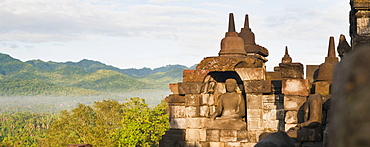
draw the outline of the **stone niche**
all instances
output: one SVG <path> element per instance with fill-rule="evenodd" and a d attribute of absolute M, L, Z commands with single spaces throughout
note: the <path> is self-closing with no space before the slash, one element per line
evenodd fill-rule
<path fill-rule="evenodd" d="M 221 48 L 217 57 L 206 57 L 198 64 L 195 70 L 183 70 L 183 82 L 170 84 L 172 94 L 165 98 L 169 105 L 170 121 L 170 128 L 163 137 L 160 143 L 161 147 L 171 147 L 175 146 L 184 147 L 215 147 L 219 146 L 248 147 L 254 146 L 260 139 L 263 133 L 271 133 L 281 131 L 285 132 L 293 129 L 311 119 L 300 115 L 302 112 L 312 105 L 308 100 L 315 92 L 312 87 L 316 84 L 316 91 L 325 99 L 330 98 L 330 87 L 331 81 L 327 80 L 316 81 L 319 66 L 308 66 L 307 80 L 303 78 L 303 65 L 298 62 L 293 63 L 287 49 L 282 61 L 279 66 L 275 67 L 273 72 L 267 72 L 264 63 L 267 62 L 268 50 L 265 48 L 255 43 L 254 34 L 249 27 L 248 14 L 246 17 L 244 27 L 240 33 L 235 32 L 234 20 L 232 14 L 230 14 L 228 32 L 225 33 L 225 37 L 221 41 Z M 287 134 L 296 140 L 296 145 L 301 146 L 305 144 L 319 144 L 322 139 L 322 129 L 316 126 L 314 130 L 299 131 L 299 136 L 294 136 L 294 133 Z M 234 79 L 235 83 L 231 87 L 228 79 Z M 227 125 L 216 126 L 220 122 Z M 227 100 L 238 97 L 232 101 Z M 229 124 L 236 123 L 241 125 Z"/>

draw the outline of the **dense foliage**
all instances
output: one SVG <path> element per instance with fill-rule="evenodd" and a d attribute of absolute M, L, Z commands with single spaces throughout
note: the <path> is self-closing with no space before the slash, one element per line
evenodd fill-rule
<path fill-rule="evenodd" d="M 44 146 L 48 144 L 45 133 L 47 129 L 49 129 L 53 120 L 58 119 L 60 115 L 56 114 L 41 114 L 25 112 L 23 113 L 8 114 L 6 113 L 0 115 L 0 146 L 28 146 L 33 147 L 40 146 Z"/>
<path fill-rule="evenodd" d="M 78 107 L 69 111 L 65 110 L 58 114 L 43 114 L 24 112 L 25 113 L 3 114 L 0 115 L 0 146 L 23 146 L 64 147 L 69 144 L 73 144 L 88 143 L 98 147 L 101 146 L 116 146 L 129 147 L 142 146 L 144 147 L 157 146 L 161 137 L 168 128 L 168 121 L 167 106 L 165 101 L 153 108 L 148 107 L 144 99 L 138 98 L 132 98 L 123 103 L 113 100 L 105 100 L 97 102 L 90 106 L 89 105 L 79 104 Z"/>

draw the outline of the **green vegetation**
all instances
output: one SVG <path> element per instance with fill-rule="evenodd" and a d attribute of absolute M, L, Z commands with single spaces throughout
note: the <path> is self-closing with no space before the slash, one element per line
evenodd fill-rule
<path fill-rule="evenodd" d="M 69 144 L 73 144 L 88 143 L 98 147 L 101 146 L 114 146 L 129 147 L 142 146 L 144 147 L 157 146 L 161 137 L 168 128 L 168 123 L 167 104 L 163 102 L 152 109 L 146 104 L 144 99 L 138 98 L 132 98 L 123 103 L 113 100 L 104 100 L 100 102 L 95 102 L 92 106 L 81 104 L 76 108 L 69 111 L 65 110 L 58 114 L 51 113 L 47 114 L 30 113 L 28 112 L 9 114 L 0 114 L 0 146 L 23 146 L 64 147 Z"/>
<path fill-rule="evenodd" d="M 168 84 L 171 83 L 180 82 L 182 78 L 182 71 L 188 67 L 180 65 L 169 65 L 154 69 L 145 68 L 139 69 L 120 69 L 112 66 L 106 65 L 100 62 L 85 59 L 78 62 L 66 62 L 62 63 L 58 62 L 46 62 L 39 60 L 32 60 L 24 62 L 13 58 L 8 55 L 0 53 L 0 96 L 84 96 L 107 95 L 118 95 L 126 93 L 139 93 L 139 91 L 163 91 L 160 93 L 164 93 L 168 91 Z M 152 95 L 158 99 L 163 97 L 159 95 Z M 143 95 L 136 95 L 141 97 Z"/>
<path fill-rule="evenodd" d="M 67 96 L 88 95 L 96 95 L 100 94 L 99 92 L 92 90 L 75 87 L 73 87 L 59 86 L 42 81 L 38 80 L 34 80 L 14 79 L 7 79 L 3 80 L 0 80 L 0 96 L 30 96 L 51 95 Z"/>
<path fill-rule="evenodd" d="M 168 84 L 182 81 L 182 71 L 188 67 L 180 65 L 169 65 L 154 69 L 145 68 L 139 69 L 121 69 L 95 61 L 85 59 L 78 62 L 46 62 L 39 60 L 32 60 L 23 62 L 8 55 L 0 53 L 0 147 L 11 146 L 27 146 L 32 147 L 40 146 L 44 147 L 65 146 L 69 144 L 89 143 L 95 146 L 141 146 L 146 147 L 157 146 L 161 137 L 168 128 L 167 104 L 163 101 L 158 104 L 169 93 Z"/>
<path fill-rule="evenodd" d="M 41 114 L 25 112 L 24 113 L 6 114 L 0 114 L 0 146 L 8 147 L 9 146 L 28 146 L 33 147 L 40 146 L 44 146 L 48 144 L 46 137 L 46 130 L 50 128 L 51 124 L 54 120 L 59 118 L 59 114 Z"/>

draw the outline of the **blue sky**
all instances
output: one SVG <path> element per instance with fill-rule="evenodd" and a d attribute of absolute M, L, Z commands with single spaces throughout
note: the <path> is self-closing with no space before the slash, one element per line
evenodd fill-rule
<path fill-rule="evenodd" d="M 145 67 L 154 68 L 170 64 L 179 64 L 190 66 L 200 62 L 204 57 L 217 56 L 220 49 L 220 42 L 227 30 L 229 12 L 234 13 L 237 32 L 243 25 L 245 14 L 249 14 L 250 26 L 256 37 L 256 43 L 267 48 L 270 53 L 266 66 L 269 71 L 280 62 L 284 52 L 285 46 L 288 46 L 289 52 L 294 62 L 300 62 L 305 65 L 323 63 L 327 52 L 329 37 L 334 36 L 337 45 L 340 34 L 344 34 L 349 42 L 348 31 L 348 16 L 350 8 L 349 0 L 236 0 L 230 1 L 220 0 L 89 0 L 0 0 L 0 53 L 5 53 L 23 61 L 35 59 L 60 62 L 88 59 L 95 60 L 121 68 L 140 68 Z"/>

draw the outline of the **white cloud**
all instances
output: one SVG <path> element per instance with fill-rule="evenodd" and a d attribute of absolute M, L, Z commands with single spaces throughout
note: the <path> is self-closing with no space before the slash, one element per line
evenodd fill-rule
<path fill-rule="evenodd" d="M 17 44 L 13 43 L 1 43 L 0 46 L 1 49 L 6 50 L 11 50 L 15 49 L 19 47 Z"/>
<path fill-rule="evenodd" d="M 6 38 L 21 41 L 49 41 L 67 41 L 69 37 L 71 40 L 82 39 L 84 35 L 95 35 L 132 36 L 139 36 L 152 38 L 164 36 L 171 40 L 178 37 L 167 37 L 168 36 L 176 36 L 176 31 L 184 28 L 181 27 L 197 25 L 200 28 L 205 25 L 211 25 L 218 22 L 210 19 L 205 19 L 204 15 L 213 15 L 212 11 L 182 6 L 172 6 L 142 5 L 131 5 L 123 9 L 117 9 L 117 3 L 108 4 L 94 4 L 81 1 L 72 1 L 74 0 L 56 2 L 41 0 L 32 2 L 19 0 L 7 1 L 0 3 L 0 17 L 3 18 L 0 22 L 0 26 L 3 30 L 0 34 L 0 39 L 3 40 Z M 24 40 L 29 37 L 33 39 Z"/>
<path fill-rule="evenodd" d="M 188 1 L 190 0 L 148 0 L 149 3 L 164 3 L 175 2 Z"/>
<path fill-rule="evenodd" d="M 272 61 L 276 58 L 280 61 L 285 45 L 289 45 L 293 59 L 299 54 L 312 52 L 319 54 L 312 48 L 326 48 L 329 35 L 337 35 L 348 32 L 348 2 L 344 0 L 323 0 L 307 1 L 303 0 L 295 1 L 285 0 L 279 1 L 243 0 L 230 1 L 216 0 L 197 1 L 177 0 L 75 0 L 51 1 L 47 0 L 0 0 L 0 42 L 25 42 L 31 45 L 35 42 L 68 42 L 64 48 L 70 47 L 77 42 L 91 43 L 95 45 L 80 48 L 94 48 L 97 44 L 98 40 L 107 36 L 119 39 L 113 42 L 123 42 L 109 47 L 114 49 L 121 48 L 128 50 L 124 52 L 134 57 L 140 47 L 125 42 L 127 38 L 134 39 L 144 43 L 148 40 L 154 40 L 149 43 L 159 42 L 164 44 L 149 45 L 153 50 L 160 49 L 168 55 L 173 54 L 174 57 L 168 58 L 168 62 L 189 56 L 202 58 L 211 55 L 217 55 L 220 41 L 227 29 L 228 13 L 234 12 L 237 31 L 243 25 L 245 13 L 249 13 L 250 25 L 256 36 L 256 42 L 268 48 L 271 54 L 268 58 Z M 185 61 L 195 63 L 200 61 Z M 38 49 L 36 44 L 33 50 Z M 167 43 L 172 43 L 170 48 Z M 18 50 L 23 45 L 18 45 Z M 84 52 L 73 52 L 78 53 L 84 54 Z"/>

